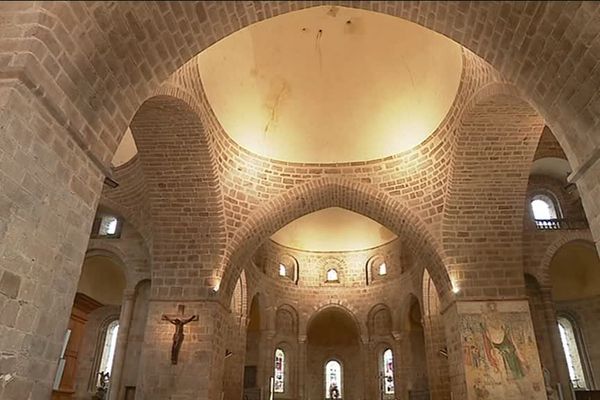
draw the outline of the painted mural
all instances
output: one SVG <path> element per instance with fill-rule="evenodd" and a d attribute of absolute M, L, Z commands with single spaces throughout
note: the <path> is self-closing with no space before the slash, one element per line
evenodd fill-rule
<path fill-rule="evenodd" d="M 530 316 L 527 303 L 517 302 L 487 302 L 472 304 L 459 312 L 462 329 L 462 346 L 468 394 L 468 399 L 489 400 L 524 399 L 531 400 L 546 399 L 544 382 Z"/>

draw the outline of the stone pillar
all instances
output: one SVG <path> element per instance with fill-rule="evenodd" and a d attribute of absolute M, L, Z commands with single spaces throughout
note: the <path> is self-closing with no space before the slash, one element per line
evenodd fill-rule
<path fill-rule="evenodd" d="M 274 373 L 274 356 L 275 346 L 274 339 L 276 331 L 272 329 L 262 331 L 259 349 L 259 371 L 257 371 L 257 378 L 259 382 L 262 382 L 261 386 L 263 394 L 269 392 L 270 378 Z"/>
<path fill-rule="evenodd" d="M 150 301 L 141 364 L 141 372 L 138 380 L 140 387 L 138 397 L 147 400 L 162 400 L 166 399 L 189 400 L 203 399 L 212 400 L 220 400 L 222 390 L 225 347 L 223 331 L 229 312 L 219 302 L 210 300 L 182 301 L 150 299 Z M 184 339 L 179 355 L 178 363 L 174 366 L 171 362 L 171 353 L 172 341 L 175 328 L 170 322 L 161 320 L 164 314 L 172 316 L 177 315 L 179 305 L 185 305 L 184 317 L 198 315 L 200 320 L 191 322 L 184 326 Z"/>
<path fill-rule="evenodd" d="M 0 399 L 49 399 L 78 282 L 94 215 L 102 186 L 103 177 L 98 168 L 78 146 L 64 126 L 51 115 L 33 92 L 16 79 L 2 79 L 0 83 L 0 228 L 0 346 Z"/>
<path fill-rule="evenodd" d="M 297 391 L 299 399 L 305 399 L 307 395 L 307 392 L 305 388 L 306 383 L 307 365 L 307 335 L 299 335 L 298 340 L 298 368 Z"/>
<path fill-rule="evenodd" d="M 591 232 L 595 242 L 597 249 L 600 255 L 600 148 L 596 148 L 589 160 L 581 166 L 569 177 L 569 181 L 577 185 L 582 201 Z"/>
<path fill-rule="evenodd" d="M 547 400 L 543 376 L 528 302 L 524 300 L 508 300 L 504 301 L 463 301 L 454 303 L 444 312 L 453 399 L 475 400 L 484 397 L 490 400 L 519 399 L 538 400 Z"/>
<path fill-rule="evenodd" d="M 441 315 L 436 314 L 426 316 L 423 323 L 424 329 L 425 343 L 430 396 L 431 400 L 450 400 L 450 393 L 448 360 L 441 353 L 447 346 L 444 328 L 444 322 Z M 461 397 L 454 397 L 455 400 Z"/>
<path fill-rule="evenodd" d="M 135 300 L 135 290 L 128 289 L 124 292 L 119 321 L 119 328 L 110 383 L 109 400 L 118 400 L 121 390 L 121 381 L 122 373 L 128 342 L 129 332 L 132 320 Z"/>

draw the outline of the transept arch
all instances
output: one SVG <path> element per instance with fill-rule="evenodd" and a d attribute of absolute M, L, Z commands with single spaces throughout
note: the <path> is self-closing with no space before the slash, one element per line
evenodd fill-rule
<path fill-rule="evenodd" d="M 450 281 L 439 253 L 439 248 L 436 241 L 424 225 L 409 209 L 387 194 L 379 191 L 369 185 L 347 179 L 327 177 L 307 182 L 275 198 L 253 213 L 237 231 L 229 242 L 219 271 L 221 282 L 220 288 L 225 299 L 229 297 L 232 289 L 231 285 L 240 273 L 244 260 L 249 258 L 265 239 L 290 222 L 302 216 L 321 209 L 337 206 L 362 214 L 385 226 L 397 235 L 406 238 L 406 243 L 422 256 L 440 292 L 440 297 L 446 296 L 451 286 Z"/>
<path fill-rule="evenodd" d="M 488 286 L 486 294 L 523 292 L 523 286 L 507 280 L 499 280 L 489 287 L 489 278 L 487 274 L 480 275 L 481 266 L 485 264 L 488 275 L 494 269 L 510 270 L 517 279 L 522 278 L 523 261 L 521 239 L 523 224 L 523 214 L 530 168 L 544 125 L 543 119 L 531 105 L 515 94 L 512 85 L 494 84 L 483 88 L 475 97 L 467 112 L 463 115 L 454 145 L 453 158 L 444 206 L 442 224 L 442 241 L 448 268 L 455 290 L 460 290 L 460 296 L 482 297 L 481 288 Z"/>
<path fill-rule="evenodd" d="M 140 104 L 147 93 L 189 59 L 225 36 L 256 22 L 292 11 L 331 3 L 327 2 L 310 3 L 258 2 L 244 4 L 172 2 L 161 4 L 131 6 L 127 11 L 106 5 L 73 5 L 69 3 L 37 3 L 7 10 L 8 17 L 25 10 L 33 15 L 38 23 L 35 46 L 28 40 L 16 40 L 15 53 L 34 69 L 44 71 L 45 79 L 39 90 L 50 94 L 49 99 L 53 101 L 57 93 L 66 93 L 68 101 L 64 114 L 80 113 L 98 133 L 90 152 L 105 154 L 96 158 L 105 161 L 116 147 L 120 133 L 124 131 L 128 112 L 133 113 L 130 104 Z M 522 46 L 520 40 L 531 27 L 552 26 L 560 6 L 546 3 L 528 4 L 494 2 L 474 4 L 448 3 L 418 3 L 378 2 L 346 5 L 403 18 L 447 36 L 482 57 L 519 86 L 521 91 L 528 93 L 558 136 L 572 163 L 578 166 L 584 163 L 587 152 L 582 146 L 591 129 L 599 121 L 590 111 L 595 104 L 589 94 L 581 93 L 588 101 L 585 113 L 578 112 L 568 101 L 572 92 L 561 91 L 566 81 L 544 87 L 537 86 L 538 81 L 549 81 L 557 78 L 556 71 L 569 71 L 568 77 L 577 82 L 584 82 L 597 60 L 592 52 L 581 52 L 582 68 L 576 69 L 568 62 L 567 51 L 556 52 L 544 45 L 549 35 L 529 35 L 534 44 Z M 563 11 L 566 21 L 579 21 L 572 29 L 577 40 L 567 48 L 581 46 L 592 23 L 584 24 L 591 19 L 589 5 L 574 3 Z M 93 81 L 87 72 L 108 68 L 117 73 L 110 83 Z M 70 73 L 71 82 L 58 84 L 50 71 L 62 70 L 48 68 L 49 63 L 57 64 Z M 87 42 L 71 40 L 69 33 L 81 30 L 98 42 L 98 46 L 86 47 Z M 105 111 L 94 113 L 94 109 L 110 105 L 107 110 L 124 109 L 113 118 Z M 58 57 L 63 48 L 73 48 L 79 56 Z M 184 21 L 177 29 L 165 29 L 169 20 Z M 476 21 L 485 20 L 495 29 L 480 30 Z M 118 129 L 107 129 L 100 135 L 102 119 Z M 568 135 L 566 128 L 574 120 L 576 134 Z M 492 40 L 496 32 L 505 32 L 506 40 Z M 158 54 L 167 50 L 175 62 Z M 84 106 L 80 100 L 83 94 L 90 102 Z M 19 37 L 24 39 L 32 32 L 25 30 Z M 129 37 L 124 33 L 132 29 L 137 34 Z M 27 71 L 21 79 L 32 80 Z M 557 38 L 566 41 L 563 31 Z M 27 53 L 36 55 L 30 58 L 23 56 Z M 117 75 L 122 85 L 115 84 Z M 103 53 L 95 52 L 99 48 L 105 49 Z M 151 24 L 154 29 L 142 29 Z M 221 14 L 226 19 L 216 19 Z M 65 68 L 72 64 L 77 68 Z"/>
<path fill-rule="evenodd" d="M 175 267 L 173 260 L 177 260 L 177 271 L 185 275 L 187 269 L 200 270 L 199 277 L 190 281 L 183 290 L 199 293 L 206 289 L 204 279 L 210 277 L 212 265 L 225 241 L 223 223 L 222 197 L 213 154 L 204 128 L 198 115 L 189 104 L 182 99 L 166 95 L 160 95 L 147 99 L 138 110 L 130 125 L 149 194 L 144 204 L 150 211 L 148 218 L 152 225 L 152 248 L 153 274 L 159 276 L 170 273 L 165 270 Z M 153 279 L 153 290 L 160 291 L 157 284 L 162 281 Z M 178 248 L 186 248 L 187 254 L 183 256 Z M 184 222 L 181 215 L 187 215 Z"/>

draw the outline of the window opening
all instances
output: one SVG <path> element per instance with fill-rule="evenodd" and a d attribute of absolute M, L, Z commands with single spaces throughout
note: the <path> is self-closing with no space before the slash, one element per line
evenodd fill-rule
<path fill-rule="evenodd" d="M 115 320 L 108 325 L 107 331 L 103 347 L 102 355 L 99 370 L 99 374 L 97 378 L 97 386 L 99 387 L 103 386 L 103 382 L 104 376 L 108 376 L 110 380 L 110 376 L 113 364 L 116 347 L 116 343 L 118 334 L 119 325 L 119 321 Z"/>
<path fill-rule="evenodd" d="M 587 389 L 588 386 L 586 380 L 580 355 L 580 350 L 577 341 L 574 328 L 572 322 L 568 319 L 561 316 L 558 320 L 558 324 L 561 340 L 567 363 L 570 380 L 574 389 Z"/>
<path fill-rule="evenodd" d="M 329 269 L 327 272 L 327 281 L 338 281 L 338 274 L 336 270 L 334 269 Z"/>
<path fill-rule="evenodd" d="M 282 349 L 278 348 L 275 352 L 275 358 L 274 381 L 274 393 L 284 393 L 285 389 L 285 354 Z"/>
<path fill-rule="evenodd" d="M 393 355 L 391 349 L 386 349 L 383 354 L 383 376 L 384 394 L 394 394 L 394 385 L 393 362 Z"/>
<path fill-rule="evenodd" d="M 325 390 L 326 399 L 342 399 L 342 374 L 341 365 L 338 361 L 332 360 L 326 364 L 325 369 L 325 381 L 326 385 Z"/>

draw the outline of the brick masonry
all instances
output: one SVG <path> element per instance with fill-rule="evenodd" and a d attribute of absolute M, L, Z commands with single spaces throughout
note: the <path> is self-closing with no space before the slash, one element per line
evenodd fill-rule
<path fill-rule="evenodd" d="M 232 343 L 244 320 L 243 312 L 231 322 L 230 301 L 242 270 L 247 272 L 246 297 L 258 291 L 262 281 L 271 281 L 248 266 L 248 261 L 274 231 L 301 215 L 329 206 L 343 206 L 385 224 L 402 238 L 402 254 L 413 254 L 415 266 L 394 282 L 411 282 L 423 308 L 429 387 L 434 398 L 445 398 L 461 376 L 436 354 L 452 330 L 439 314 L 455 300 L 524 298 L 527 294 L 522 271 L 530 271 L 543 285 L 545 261 L 561 243 L 590 233 L 542 233 L 529 230 L 523 212 L 529 188 L 553 184 L 529 177 L 529 163 L 544 154 L 562 155 L 542 125 L 549 126 L 571 164 L 594 241 L 600 238 L 599 104 L 600 8 L 593 2 L 548 3 L 536 2 L 336 2 L 402 17 L 448 36 L 464 46 L 465 67 L 457 100 L 439 130 L 416 149 L 382 160 L 336 165 L 301 165 L 260 158 L 236 146 L 220 128 L 206 101 L 193 57 L 212 43 L 249 24 L 296 9 L 323 4 L 319 2 L 168 2 L 144 3 L 60 2 L 2 3 L 0 35 L 1 190 L 0 243 L 1 371 L 0 398 L 47 399 L 94 212 L 99 202 L 123 215 L 137 232 L 134 242 L 146 249 L 132 257 L 134 281 L 151 274 L 152 286 L 141 358 L 143 369 L 139 389 L 146 398 L 219 398 L 225 366 L 222 355 L 228 339 Z M 169 326 L 159 322 L 161 313 L 171 312 L 181 302 L 205 322 L 191 327 L 182 358 L 187 368 L 168 369 Z M 122 186 L 100 193 L 103 175 L 113 175 L 108 165 L 124 131 L 131 124 L 141 154 L 113 174 Z M 441 297 L 436 312 L 432 313 L 419 284 L 426 267 Z M 366 325 L 365 313 L 352 304 L 357 298 L 343 305 Z M 565 212 L 580 212 L 579 205 L 564 197 Z M 230 368 L 239 383 L 239 360 Z M 450 294 L 453 283 L 462 290 L 456 295 Z M 374 306 L 382 300 L 372 298 L 365 303 Z M 545 146 L 536 147 L 540 135 Z M 369 296 L 368 286 L 359 296 Z"/>

